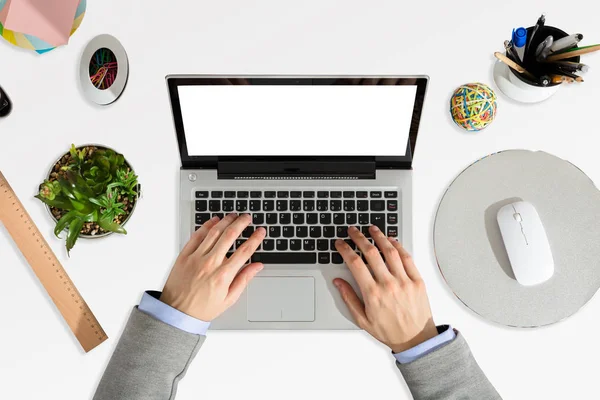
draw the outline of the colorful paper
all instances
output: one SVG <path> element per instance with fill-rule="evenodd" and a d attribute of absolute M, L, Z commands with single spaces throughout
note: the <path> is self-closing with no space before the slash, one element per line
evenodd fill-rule
<path fill-rule="evenodd" d="M 15 7 L 10 5 L 23 0 L 0 0 L 0 36 L 15 46 L 30 50 L 34 50 L 40 54 L 53 50 L 57 46 L 35 35 L 10 29 L 8 24 L 11 20 L 12 10 Z M 76 0 L 78 4 L 75 10 L 74 16 L 69 34 L 70 37 L 79 27 L 84 17 L 86 8 L 87 0 Z M 3 21 L 7 22 L 6 26 Z M 66 40 L 63 44 L 67 44 Z"/>

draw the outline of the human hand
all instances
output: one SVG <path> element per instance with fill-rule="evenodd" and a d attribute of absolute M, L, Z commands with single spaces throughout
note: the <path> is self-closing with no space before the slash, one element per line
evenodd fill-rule
<path fill-rule="evenodd" d="M 239 217 L 235 214 L 230 214 L 221 220 L 214 218 L 208 221 L 193 234 L 176 261 L 163 290 L 160 300 L 183 313 L 204 321 L 212 321 L 236 302 L 254 276 L 263 269 L 262 263 L 252 263 L 241 270 L 259 246 L 266 235 L 265 228 L 258 228 L 247 241 L 227 259 L 226 254 L 234 242 L 251 222 L 251 217 L 246 214 Z"/>
<path fill-rule="evenodd" d="M 375 225 L 369 229 L 376 246 L 372 245 L 364 235 L 355 227 L 350 227 L 347 232 L 366 258 L 368 267 L 351 247 L 342 240 L 336 240 L 336 248 L 342 256 L 355 279 L 363 296 L 362 302 L 353 289 L 345 280 L 337 278 L 334 282 L 359 327 L 365 330 L 396 353 L 407 350 L 437 335 L 437 328 L 434 324 L 424 283 L 410 255 L 395 239 L 386 237 Z M 379 250 L 383 253 L 385 260 L 381 257 Z"/>

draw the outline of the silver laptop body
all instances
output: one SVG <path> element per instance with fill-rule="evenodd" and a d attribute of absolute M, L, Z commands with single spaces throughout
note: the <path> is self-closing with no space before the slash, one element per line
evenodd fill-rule
<path fill-rule="evenodd" d="M 349 271 L 332 246 L 337 237 L 347 239 L 344 228 L 353 225 L 366 228 L 374 221 L 387 233 L 398 238 L 408 250 L 412 251 L 412 162 L 428 80 L 425 76 L 236 76 L 181 75 L 166 77 L 181 157 L 179 205 L 179 243 L 181 249 L 193 232 L 209 217 L 235 212 L 253 214 L 253 225 L 267 228 L 267 238 L 252 261 L 264 262 L 265 268 L 253 281 L 237 303 L 212 323 L 211 329 L 290 329 L 295 330 L 358 329 L 332 282 L 337 276 L 345 279 L 360 293 Z M 398 99 L 397 108 L 381 103 L 383 125 L 379 129 L 387 130 L 385 119 L 396 121 L 388 115 L 397 109 L 408 132 L 397 132 L 404 142 L 402 148 L 390 149 L 387 141 L 379 143 L 381 150 L 372 155 L 357 153 L 373 145 L 364 143 L 346 150 L 347 155 L 336 155 L 336 147 L 307 153 L 306 137 L 286 137 L 280 148 L 271 146 L 268 155 L 258 152 L 261 148 L 251 142 L 261 140 L 262 121 L 271 120 L 270 110 L 279 110 L 277 117 L 298 122 L 289 125 L 289 131 L 304 129 L 313 115 L 323 121 L 325 126 L 338 126 L 338 121 L 328 122 L 329 111 L 311 108 L 312 90 L 318 103 L 339 97 L 345 108 L 331 111 L 332 118 L 343 119 L 346 108 L 373 109 L 373 102 L 361 104 L 365 97 L 382 95 L 383 101 Z M 228 129 L 245 129 L 247 124 L 257 124 L 246 129 L 259 135 L 243 134 L 245 145 L 234 144 L 232 154 L 224 137 Z M 342 140 L 355 141 L 359 139 L 330 129 L 317 135 L 339 135 Z M 280 103 L 293 104 L 293 111 L 272 100 L 270 90 Z M 223 115 L 240 116 L 242 121 L 218 122 L 228 120 Z M 370 141 L 378 141 L 377 132 L 365 132 Z M 356 126 L 369 123 L 357 117 L 352 123 Z M 361 94 L 351 101 L 354 89 Z M 221 116 L 223 107 L 233 108 Z M 250 154 L 240 154 L 244 148 L 249 148 Z M 297 96 L 304 96 L 301 103 L 296 102 Z M 395 136 L 389 136 L 391 141 L 400 140 Z"/>

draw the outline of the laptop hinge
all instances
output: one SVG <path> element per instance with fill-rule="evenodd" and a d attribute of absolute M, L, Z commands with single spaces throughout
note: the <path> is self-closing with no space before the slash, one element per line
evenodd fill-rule
<path fill-rule="evenodd" d="M 295 180 L 308 179 L 376 179 L 376 165 L 375 161 L 338 162 L 332 161 L 250 161 L 219 161 L 217 166 L 218 172 L 218 179 L 291 179 Z"/>

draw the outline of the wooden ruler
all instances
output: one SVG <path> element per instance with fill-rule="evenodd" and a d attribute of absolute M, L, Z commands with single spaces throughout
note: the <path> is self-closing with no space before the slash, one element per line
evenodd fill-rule
<path fill-rule="evenodd" d="M 104 331 L 44 238 L 1 172 L 0 173 L 0 220 L 5 226 L 20 250 L 26 259 L 83 348 L 87 352 L 91 350 L 103 342 L 108 338 Z"/>

